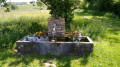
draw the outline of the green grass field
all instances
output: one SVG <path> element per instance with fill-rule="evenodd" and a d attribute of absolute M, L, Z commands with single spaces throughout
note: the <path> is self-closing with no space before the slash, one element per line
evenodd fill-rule
<path fill-rule="evenodd" d="M 47 25 L 47 18 L 51 17 L 48 10 L 39 10 L 39 7 L 30 5 L 20 5 L 18 10 L 9 12 L 7 13 L 4 12 L 4 8 L 0 8 L 0 48 L 1 46 L 0 53 L 0 67 L 44 67 L 44 65 L 43 63 L 47 62 L 48 58 L 49 59 L 53 60 L 50 62 L 53 63 L 57 65 L 57 67 L 118 67 L 120 66 L 119 62 L 120 64 L 120 19 L 119 19 L 115 16 L 109 13 L 98 12 L 87 10 L 75 10 L 74 13 L 75 13 L 73 21 L 70 25 L 70 29 L 66 27 L 66 32 L 77 31 L 81 32 L 83 36 L 89 36 L 94 42 L 94 48 L 92 53 L 90 54 L 86 54 L 82 57 L 69 56 L 57 56 L 49 55 L 41 56 L 34 54 L 27 56 L 18 56 L 17 53 L 14 52 L 15 44 L 16 46 L 15 42 L 21 38 L 27 35 L 30 35 L 38 31 L 46 30 L 47 31 L 48 30 Z M 5 49 L 2 48 L 5 47 Z M 53 59 L 56 58 L 56 60 Z"/>

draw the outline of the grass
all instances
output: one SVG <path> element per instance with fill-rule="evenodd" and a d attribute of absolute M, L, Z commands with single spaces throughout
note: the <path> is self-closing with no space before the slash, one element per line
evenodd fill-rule
<path fill-rule="evenodd" d="M 45 10 L 42 10 L 36 9 L 36 11 L 31 11 L 30 9 L 30 12 L 28 7 L 27 9 L 28 6 L 31 6 L 29 5 L 20 5 L 17 7 L 21 8 L 19 10 L 13 11 L 6 13 L 5 14 L 4 10 L 1 10 L 0 17 L 0 42 L 1 46 L 0 47 L 5 47 L 12 48 L 14 43 L 17 42 L 15 41 L 23 37 L 24 36 L 28 35 L 29 33 L 29 35 L 35 33 L 36 31 L 43 30 L 47 30 L 47 21 L 46 21 L 49 16 L 50 18 L 49 11 Z M 26 8 L 27 11 L 21 11 L 22 9 L 25 10 L 25 6 L 26 6 Z M 32 10 L 35 8 L 31 7 Z M 3 9 L 5 8 L 0 8 Z M 39 8 L 38 6 L 37 8 Z"/>
<path fill-rule="evenodd" d="M 75 11 L 75 15 L 73 21 L 70 25 L 71 25 L 69 29 L 67 27 L 66 30 L 67 32 L 76 31 L 80 31 L 84 36 L 88 36 L 93 40 L 95 45 L 92 53 L 90 54 L 86 54 L 82 57 L 68 56 L 58 56 L 50 55 L 40 56 L 35 54 L 27 56 L 20 56 L 16 53 L 13 51 L 15 46 L 15 42 L 26 35 L 32 34 L 40 30 L 48 30 L 47 25 L 47 18 L 50 17 L 49 12 L 50 11 L 43 10 L 39 10 L 39 8 L 35 6 L 36 7 L 31 7 L 31 9 L 25 8 L 29 6 L 26 5 L 20 6 L 20 10 L 14 11 L 7 13 L 5 13 L 1 10 L 0 17 L 0 44 L 2 47 L 6 47 L 10 49 L 0 49 L 0 67 L 40 67 L 44 66 L 43 62 L 48 62 L 45 60 L 50 59 L 52 59 L 52 63 L 56 63 L 57 67 L 119 67 L 120 65 L 120 42 L 120 27 L 119 25 L 120 19 L 119 19 L 115 17 L 111 17 L 112 16 L 110 13 L 110 18 L 108 14 L 107 16 L 104 12 L 87 11 L 83 10 L 77 10 Z M 95 20 L 95 21 L 85 18 L 85 16 Z M 38 8 L 34 10 L 33 9 L 33 8 Z M 22 8 L 23 10 L 23 11 L 21 10 Z M 56 58 L 56 60 L 53 59 Z M 1 9 L 5 9 L 3 8 L 2 8 Z"/>

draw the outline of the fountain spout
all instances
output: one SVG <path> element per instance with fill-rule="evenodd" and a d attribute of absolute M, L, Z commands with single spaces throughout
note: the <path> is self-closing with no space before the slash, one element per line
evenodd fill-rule
<path fill-rule="evenodd" d="M 55 23 L 53 26 L 53 31 L 52 32 L 53 38 L 52 42 L 55 42 L 55 38 L 54 40 L 55 36 L 56 30 L 57 25 Z"/>

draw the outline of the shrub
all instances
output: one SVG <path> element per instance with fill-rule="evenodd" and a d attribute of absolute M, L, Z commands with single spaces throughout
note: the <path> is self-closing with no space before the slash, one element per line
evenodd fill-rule
<path fill-rule="evenodd" d="M 81 5 L 85 8 L 83 9 L 87 8 L 87 4 L 88 5 L 88 9 L 92 10 L 96 10 L 99 11 L 97 10 L 107 12 L 111 12 L 119 16 L 120 18 L 120 1 L 116 0 L 83 0 L 85 1 L 82 3 L 85 3 Z"/>
<path fill-rule="evenodd" d="M 13 4 L 9 5 L 11 6 L 11 10 L 17 10 L 18 8 L 19 7 Z"/>
<path fill-rule="evenodd" d="M 104 0 L 85 0 L 86 4 L 90 4 L 88 5 L 88 9 L 96 10 L 103 11 L 111 11 L 112 9 L 114 0 L 106 0 L 108 1 Z"/>
<path fill-rule="evenodd" d="M 10 12 L 10 8 L 8 6 L 7 9 L 6 8 L 5 12 Z"/>
<path fill-rule="evenodd" d="M 35 6 L 35 4 L 32 5 Z"/>
<path fill-rule="evenodd" d="M 31 1 L 30 4 L 33 4 L 35 2 Z"/>
<path fill-rule="evenodd" d="M 118 2 L 114 4 L 114 8 L 113 12 L 117 15 L 119 15 L 120 18 L 120 2 Z"/>
<path fill-rule="evenodd" d="M 111 18 L 116 18 L 117 16 L 113 13 L 107 12 L 107 14 L 106 12 L 104 16 Z"/>

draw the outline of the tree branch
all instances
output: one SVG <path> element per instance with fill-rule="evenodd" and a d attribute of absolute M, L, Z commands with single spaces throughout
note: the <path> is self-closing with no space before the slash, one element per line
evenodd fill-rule
<path fill-rule="evenodd" d="M 47 1 L 48 0 L 40 0 L 47 6 L 48 6 Z"/>
<path fill-rule="evenodd" d="M 78 8 L 76 7 L 75 7 L 71 10 L 73 11 Z"/>

